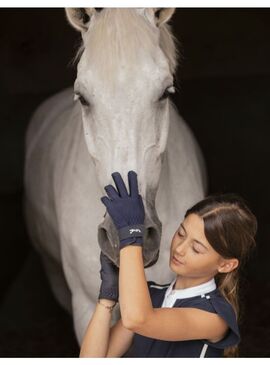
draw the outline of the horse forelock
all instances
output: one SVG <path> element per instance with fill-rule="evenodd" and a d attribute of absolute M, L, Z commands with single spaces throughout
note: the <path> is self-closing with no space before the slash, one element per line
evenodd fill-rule
<path fill-rule="evenodd" d="M 173 76 L 176 68 L 179 54 L 176 45 L 177 40 L 172 34 L 169 23 L 163 24 L 160 28 L 160 35 L 157 28 L 153 27 L 148 20 L 138 13 L 136 10 L 127 8 L 122 9 L 116 8 L 109 8 L 103 10 L 96 18 L 94 24 L 90 26 L 74 58 L 74 63 L 79 60 L 84 52 L 88 64 L 105 79 L 107 84 L 114 81 L 113 79 L 120 67 L 127 66 L 131 69 L 137 65 L 138 57 L 144 54 L 154 54 L 157 46 L 159 46 L 167 58 L 170 70 Z"/>

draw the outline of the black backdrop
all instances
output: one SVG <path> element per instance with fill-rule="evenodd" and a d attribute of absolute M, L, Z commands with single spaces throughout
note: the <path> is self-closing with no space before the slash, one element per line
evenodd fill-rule
<path fill-rule="evenodd" d="M 258 220 L 257 250 L 247 266 L 246 283 L 242 293 L 245 320 L 240 328 L 242 335 L 239 354 L 243 357 L 268 357 L 270 338 L 270 290 L 269 201 L 269 179 L 270 85 L 270 9 L 242 8 L 178 8 L 171 22 L 175 34 L 181 43 L 182 63 L 178 66 L 177 79 L 178 93 L 173 99 L 180 113 L 191 127 L 203 151 L 207 165 L 209 180 L 209 193 L 220 192 L 236 192 L 248 201 Z M 0 185 L 1 252 L 0 259 L 0 357 L 7 357 L 68 357 L 78 356 L 79 350 L 72 327 L 72 319 L 56 302 L 50 289 L 39 258 L 30 245 L 23 218 L 21 201 L 23 189 L 24 134 L 31 115 L 40 102 L 65 87 L 72 86 L 76 76 L 76 67 L 72 67 L 70 62 L 80 42 L 80 35 L 68 25 L 63 8 L 0 8 L 0 38 L 1 42 L 0 61 L 0 94 L 1 98 L 0 119 L 1 124 L 0 145 L 1 172 Z"/>

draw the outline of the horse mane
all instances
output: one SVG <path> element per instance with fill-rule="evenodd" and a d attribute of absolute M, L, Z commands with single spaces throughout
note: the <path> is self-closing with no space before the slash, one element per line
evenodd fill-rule
<path fill-rule="evenodd" d="M 73 60 L 71 62 L 73 66 L 78 61 L 86 50 L 87 61 L 99 69 L 101 75 L 108 81 L 115 73 L 115 68 L 124 64 L 131 68 L 138 59 L 138 53 L 148 52 L 155 49 L 158 43 L 167 58 L 171 74 L 174 75 L 179 61 L 180 54 L 178 48 L 178 39 L 172 34 L 171 27 L 167 22 L 159 26 L 160 32 L 155 28 L 138 13 L 133 8 L 104 8 L 104 10 L 98 14 L 95 24 L 91 27 L 91 22 L 87 32 L 84 36 Z"/>

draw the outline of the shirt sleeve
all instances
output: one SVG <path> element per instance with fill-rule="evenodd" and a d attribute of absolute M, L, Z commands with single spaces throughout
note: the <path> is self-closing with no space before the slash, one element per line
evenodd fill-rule
<path fill-rule="evenodd" d="M 149 293 L 152 303 L 153 306 L 153 289 L 155 288 L 151 288 L 152 283 L 154 285 L 156 285 L 156 282 L 150 280 L 146 282 L 148 283 L 147 284 Z"/>
<path fill-rule="evenodd" d="M 209 300 L 209 303 L 214 310 L 212 312 L 216 313 L 222 317 L 227 323 L 229 328 L 225 336 L 219 341 L 215 343 L 211 342 L 207 340 L 203 340 L 203 342 L 215 348 L 220 349 L 224 349 L 231 346 L 237 345 L 240 341 L 241 338 L 237 321 L 236 315 L 233 308 L 231 304 L 226 301 L 227 300 L 220 295 L 218 296 L 210 296 L 204 300 Z"/>
<path fill-rule="evenodd" d="M 157 284 L 153 281 L 149 280 L 148 282 L 147 280 L 147 284 L 149 292 L 151 293 L 151 290 L 150 285 L 154 284 L 155 285 Z"/>

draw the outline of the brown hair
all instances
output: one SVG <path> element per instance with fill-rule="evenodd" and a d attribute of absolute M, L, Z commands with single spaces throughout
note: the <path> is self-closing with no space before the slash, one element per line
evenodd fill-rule
<path fill-rule="evenodd" d="M 246 201 L 238 195 L 233 193 L 227 193 L 223 194 L 216 194 L 210 195 L 197 203 L 186 211 L 185 217 L 191 213 L 195 213 L 203 219 L 204 223 L 204 232 L 207 239 L 216 252 L 226 259 L 237 258 L 239 262 L 239 266 L 232 271 L 227 273 L 220 273 L 216 274 L 215 278 L 218 288 L 223 296 L 232 306 L 235 311 L 238 322 L 240 322 L 239 293 L 239 287 L 240 273 L 245 265 L 256 246 L 255 236 L 257 231 L 257 219 L 248 206 Z M 238 344 L 224 349 L 224 357 L 234 357 L 239 356 Z"/>

